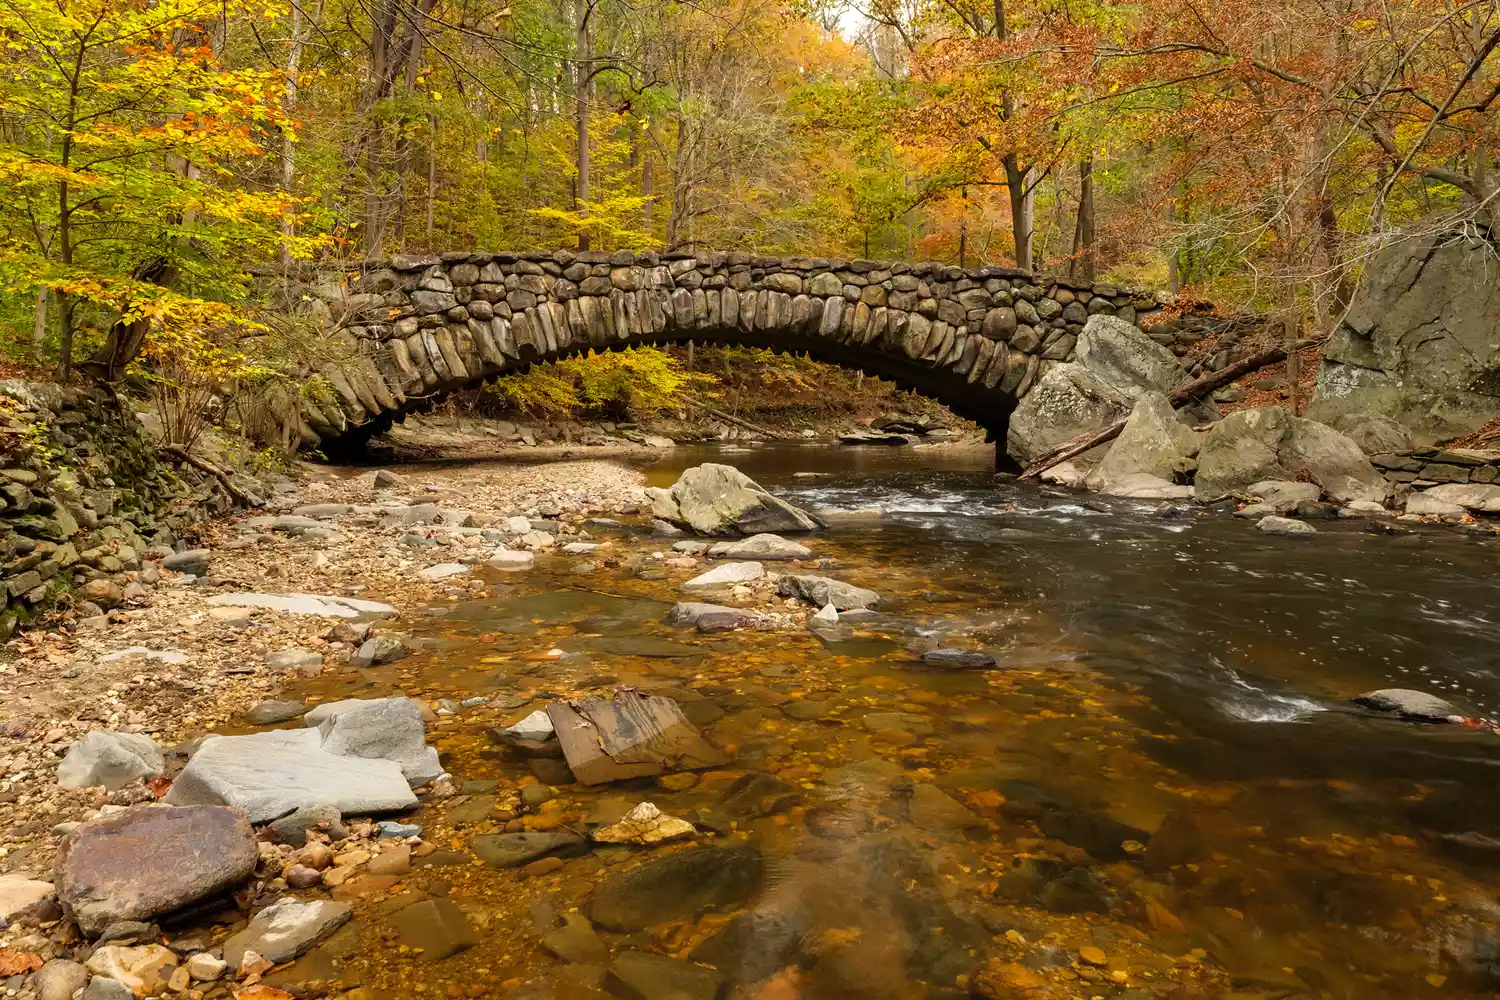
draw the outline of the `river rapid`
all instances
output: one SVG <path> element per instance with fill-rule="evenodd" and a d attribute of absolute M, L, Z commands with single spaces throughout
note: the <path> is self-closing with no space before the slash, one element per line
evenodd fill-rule
<path fill-rule="evenodd" d="M 404 899 L 448 894 L 477 919 L 480 945 L 431 963 L 388 933 L 387 948 L 312 952 L 288 982 L 321 970 L 367 997 L 452 996 L 842 997 L 1381 998 L 1493 996 L 1500 987 L 1500 816 L 1493 804 L 1500 736 L 1457 726 L 1418 726 L 1356 713 L 1346 699 L 1377 687 L 1412 687 L 1442 695 L 1475 717 L 1500 713 L 1495 539 L 1440 530 L 1389 535 L 1341 522 L 1309 538 L 1270 537 L 1225 514 L 1160 517 L 1153 504 L 1085 497 L 995 479 L 989 452 L 784 446 L 746 449 L 681 448 L 645 471 L 651 485 L 669 485 L 685 466 L 722 460 L 799 505 L 883 513 L 839 518 L 834 530 L 805 539 L 837 577 L 884 594 L 880 615 L 829 636 L 804 631 L 703 634 L 662 623 L 679 579 L 607 564 L 586 576 L 555 558 L 420 626 L 436 647 L 390 666 L 299 682 L 301 698 L 366 697 L 397 691 L 429 699 L 492 699 L 441 721 L 433 736 L 463 795 L 423 809 L 424 839 L 442 848 L 419 859 Z M 563 962 L 538 942 L 571 912 L 589 913 L 598 889 L 642 860 L 681 849 L 608 847 L 535 870 L 482 868 L 463 850 L 470 836 L 505 829 L 588 829 L 645 800 L 700 826 L 699 844 L 753 848 L 764 864 L 754 890 L 635 929 L 595 928 L 614 957 L 634 950 L 712 965 L 726 981 L 710 986 L 665 967 L 630 986 L 592 962 Z M 675 697 L 733 764 L 692 778 L 531 792 L 524 816 L 506 810 L 536 769 L 494 745 L 488 729 L 517 720 L 561 690 L 607 690 L 622 683 Z M 982 646 L 998 659 L 993 671 L 921 670 L 919 651 L 945 645 Z M 668 548 L 638 528 L 611 541 L 627 553 Z"/>

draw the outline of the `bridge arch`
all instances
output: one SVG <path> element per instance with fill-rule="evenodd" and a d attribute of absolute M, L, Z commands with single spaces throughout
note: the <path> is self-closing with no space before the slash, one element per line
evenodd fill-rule
<path fill-rule="evenodd" d="M 327 363 L 321 372 L 332 391 L 300 395 L 298 407 L 304 445 L 349 448 L 455 391 L 541 363 L 599 350 L 687 341 L 757 346 L 793 352 L 884 378 L 935 399 L 1003 441 L 1010 413 L 1048 367 L 1071 359 L 1078 332 L 1091 314 L 1115 315 L 1135 324 L 1161 306 L 1151 293 L 1099 283 L 1073 283 L 1005 268 L 965 270 L 945 265 L 764 257 L 735 253 L 649 254 L 565 251 L 549 254 L 462 253 L 365 263 L 322 291 L 336 339 L 353 359 Z"/>

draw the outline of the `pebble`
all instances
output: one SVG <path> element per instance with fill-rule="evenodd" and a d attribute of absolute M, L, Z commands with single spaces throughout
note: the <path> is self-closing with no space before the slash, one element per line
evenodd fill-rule
<path fill-rule="evenodd" d="M 1096 946 L 1085 946 L 1079 949 L 1079 957 L 1085 962 L 1091 965 L 1098 966 L 1105 966 L 1109 962 L 1106 953 L 1101 949 Z"/>

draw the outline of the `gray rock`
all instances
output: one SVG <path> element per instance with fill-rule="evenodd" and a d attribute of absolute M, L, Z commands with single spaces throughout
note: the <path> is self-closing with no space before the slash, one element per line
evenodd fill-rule
<path fill-rule="evenodd" d="M 1387 416 L 1375 413 L 1343 413 L 1329 421 L 1329 425 L 1350 439 L 1367 455 L 1391 454 L 1407 451 L 1414 446 L 1412 434 L 1405 426 Z"/>
<path fill-rule="evenodd" d="M 517 867 L 538 859 L 551 856 L 570 857 L 582 855 L 588 851 L 588 841 L 580 835 L 565 831 L 553 832 L 523 832 L 474 836 L 470 844 L 474 852 L 487 866 L 494 868 Z"/>
<path fill-rule="evenodd" d="M 1317 484 L 1282 480 L 1268 480 L 1252 484 L 1244 491 L 1247 495 L 1258 498 L 1261 503 L 1274 508 L 1276 513 L 1284 513 L 1303 501 L 1316 501 L 1321 495 L 1321 489 Z"/>
<path fill-rule="evenodd" d="M 1405 514 L 1421 517 L 1435 517 L 1447 520 L 1459 520 L 1466 514 L 1466 509 L 1461 505 L 1437 495 L 1430 491 L 1411 493 L 1405 502 Z"/>
<path fill-rule="evenodd" d="M 350 705 L 329 717 L 308 715 L 308 724 L 318 726 L 322 736 L 322 752 L 347 757 L 376 759 L 396 762 L 413 788 L 431 781 L 444 774 L 436 749 L 426 745 L 421 707 L 411 699 L 398 696 Z"/>
<path fill-rule="evenodd" d="M 803 532 L 827 527 L 818 517 L 770 494 L 738 470 L 730 466 L 708 463 L 684 471 L 671 489 L 647 488 L 653 516 L 672 524 L 682 525 L 704 535 L 752 535 L 764 532 Z"/>
<path fill-rule="evenodd" d="M 1463 716 L 1462 712 L 1450 702 L 1431 694 L 1424 692 L 1406 689 L 1381 689 L 1356 696 L 1350 700 L 1355 704 L 1374 711 L 1390 714 L 1413 721 L 1444 722 L 1451 716 Z"/>
<path fill-rule="evenodd" d="M 721 564 L 681 584 L 679 589 L 686 593 L 703 592 L 728 588 L 738 584 L 751 582 L 764 578 L 766 574 L 761 562 L 745 561 Z"/>
<path fill-rule="evenodd" d="M 1304 536 L 1317 533 L 1317 529 L 1311 525 L 1295 519 L 1274 515 L 1268 515 L 1257 521 L 1257 528 L 1261 533 L 1283 536 Z"/>
<path fill-rule="evenodd" d="M 1193 458 L 1198 452 L 1197 438 L 1191 429 L 1181 422 L 1165 395 L 1155 391 L 1146 391 L 1137 399 L 1124 427 L 1101 462 L 1085 480 L 1089 488 L 1097 490 L 1132 475 L 1143 474 L 1170 482 L 1194 467 Z"/>
<path fill-rule="evenodd" d="M 1500 375 L 1495 348 L 1500 310 L 1500 284 L 1494 281 L 1492 249 L 1483 235 L 1434 232 L 1394 241 L 1364 267 L 1360 288 L 1344 320 L 1324 347 L 1316 390 L 1307 410 L 1308 417 L 1333 423 L 1352 413 L 1384 414 L 1409 429 L 1418 445 L 1448 440 L 1468 434 L 1500 416 L 1500 403 L 1491 387 Z"/>
<path fill-rule="evenodd" d="M 828 626 L 836 625 L 840 622 L 837 608 L 831 603 L 825 605 L 809 618 L 809 627 Z"/>
<path fill-rule="evenodd" d="M 596 886 L 589 903 L 589 918 L 597 925 L 616 931 L 632 932 L 682 917 L 708 907 L 729 907 L 746 901 L 763 886 L 766 864 L 759 850 L 750 846 L 697 848 L 656 858 L 639 867 L 609 875 Z"/>
<path fill-rule="evenodd" d="M 611 981 L 628 997 L 638 1000 L 715 1000 L 725 979 L 718 971 L 682 960 L 640 951 L 627 950 L 619 953 L 609 967 Z"/>
<path fill-rule="evenodd" d="M 980 650 L 976 650 L 950 647 L 932 650 L 922 653 L 921 658 L 924 664 L 949 669 L 980 669 L 993 667 L 997 664 L 995 658 L 990 654 Z"/>
<path fill-rule="evenodd" d="M 250 876 L 259 857 L 254 833 L 243 814 L 217 806 L 168 807 L 154 804 L 140 806 L 84 824 L 63 839 L 55 862 L 58 900 L 86 934 L 96 934 L 111 923 L 126 920 L 144 920 L 234 888 Z"/>
<path fill-rule="evenodd" d="M 37 993 L 37 1000 L 72 1000 L 74 993 L 88 985 L 91 976 L 80 963 L 60 958 L 47 961 L 33 976 L 32 985 Z"/>
<path fill-rule="evenodd" d="M 168 570 L 200 576 L 206 575 L 211 563 L 212 557 L 211 551 L 207 549 L 193 549 L 180 552 L 176 552 L 162 560 L 162 567 Z"/>
<path fill-rule="evenodd" d="M 395 608 L 387 604 L 334 595 L 231 593 L 208 597 L 207 604 L 224 607 L 253 607 L 303 615 L 342 618 L 356 618 L 363 614 L 379 616 L 393 616 L 397 613 Z"/>
<path fill-rule="evenodd" d="M 1133 403 L 1132 397 L 1121 389 L 1112 386 L 1079 363 L 1063 363 L 1048 369 L 1021 400 L 1009 418 L 1006 445 L 1007 454 L 1024 466 L 1047 451 L 1086 432 L 1118 419 L 1128 413 Z"/>
<path fill-rule="evenodd" d="M 1262 407 L 1237 411 L 1212 426 L 1201 444 L 1195 481 L 1197 499 L 1209 502 L 1243 491 L 1250 485 L 1265 480 L 1294 480 L 1303 472 L 1335 501 L 1345 503 L 1355 500 L 1383 501 L 1388 489 L 1387 482 L 1352 441 L 1328 427 L 1311 420 L 1293 417 L 1277 407 Z"/>
<path fill-rule="evenodd" d="M 585 542 L 580 541 L 569 543 L 561 547 L 560 551 L 564 554 L 573 555 L 586 555 L 597 551 L 600 547 L 599 543 Z"/>
<path fill-rule="evenodd" d="M 707 550 L 709 557 L 719 559 L 782 560 L 805 559 L 813 557 L 812 550 L 801 544 L 770 533 L 761 533 L 742 540 L 717 543 Z"/>
<path fill-rule="evenodd" d="M 579 913 L 564 914 L 564 926 L 544 935 L 541 940 L 543 947 L 556 957 L 573 964 L 600 965 L 605 964 L 609 957 L 608 948 L 587 919 Z"/>
<path fill-rule="evenodd" d="M 140 734 L 113 732 L 91 732 L 71 748 L 58 767 L 57 784 L 65 788 L 103 787 L 111 791 L 124 787 L 138 780 L 153 778 L 163 773 L 164 761 L 161 749 L 148 737 Z"/>
<path fill-rule="evenodd" d="M 95 942 L 96 947 L 109 943 L 120 944 L 132 944 L 153 943 L 160 939 L 161 933 L 158 924 L 135 920 L 122 920 L 112 922 L 100 932 Z"/>
<path fill-rule="evenodd" d="M 1131 473 L 1103 484 L 1099 489 L 1104 495 L 1135 499 L 1166 500 L 1191 499 L 1194 495 L 1194 487 L 1179 484 L 1145 473 Z"/>
<path fill-rule="evenodd" d="M 1094 315 L 1089 318 L 1077 340 L 1075 361 L 1109 385 L 1134 399 L 1146 391 L 1169 392 L 1183 381 L 1183 371 L 1174 354 L 1133 325 L 1114 316 Z"/>
<path fill-rule="evenodd" d="M 706 614 L 751 614 L 741 609 L 708 603 L 694 602 L 679 602 L 671 607 L 667 613 L 665 620 L 668 624 L 680 626 L 693 626 Z"/>
<path fill-rule="evenodd" d="M 309 649 L 290 649 L 276 651 L 266 654 L 265 658 L 267 665 L 274 669 L 300 669 L 322 665 L 324 659 L 322 654 Z"/>
<path fill-rule="evenodd" d="M 379 469 L 374 473 L 372 484 L 375 489 L 387 489 L 402 486 L 402 478 L 388 469 Z"/>
<path fill-rule="evenodd" d="M 450 899 L 438 898 L 419 901 L 397 912 L 391 921 L 398 934 L 400 943 L 419 952 L 421 959 L 428 962 L 442 960 L 478 944 L 481 939 L 464 913 Z"/>
<path fill-rule="evenodd" d="M 535 564 L 535 556 L 533 552 L 512 550 L 501 547 L 492 551 L 487 561 L 489 567 L 505 572 L 517 572 L 531 569 Z"/>
<path fill-rule="evenodd" d="M 307 902 L 284 898 L 256 914 L 245 928 L 224 941 L 223 956 L 230 969 L 238 969 L 247 951 L 253 951 L 275 964 L 286 963 L 304 953 L 329 936 L 352 917 L 352 908 L 345 903 L 322 900 Z"/>
<path fill-rule="evenodd" d="M 1455 505 L 1464 509 L 1484 513 L 1500 513 L 1500 486 L 1473 483 L 1467 484 L 1452 483 L 1437 486 L 1424 491 L 1421 495 Z"/>
<path fill-rule="evenodd" d="M 837 611 L 872 608 L 879 604 L 881 597 L 876 592 L 826 577 L 809 575 L 788 575 L 780 578 L 778 585 L 778 595 L 785 597 L 794 597 L 820 608 L 832 604 Z"/>
<path fill-rule="evenodd" d="M 367 667 L 394 662 L 404 658 L 410 654 L 410 649 L 401 639 L 388 635 L 372 636 L 363 642 L 351 658 L 351 665 L 358 667 Z"/>
<path fill-rule="evenodd" d="M 164 800 L 173 805 L 220 804 L 238 807 L 255 823 L 268 822 L 291 813 L 304 806 L 327 805 L 346 815 L 405 810 L 418 804 L 400 765 L 394 761 L 345 756 L 325 751 L 319 729 L 271 730 L 244 736 L 207 738 L 179 775 Z"/>
<path fill-rule="evenodd" d="M 101 976 L 93 976 L 90 980 L 82 995 L 80 1000 L 135 1000 L 135 993 L 121 981 Z"/>
<path fill-rule="evenodd" d="M 300 848 L 306 843 L 308 832 L 315 829 L 324 829 L 332 840 L 343 839 L 347 834 L 342 822 L 342 815 L 336 807 L 324 804 L 302 805 L 291 813 L 270 823 L 268 829 L 275 834 L 279 842 Z"/>
<path fill-rule="evenodd" d="M 245 720 L 253 726 L 272 725 L 300 717 L 307 711 L 307 706 L 301 702 L 287 700 L 269 699 L 257 704 L 245 713 Z"/>

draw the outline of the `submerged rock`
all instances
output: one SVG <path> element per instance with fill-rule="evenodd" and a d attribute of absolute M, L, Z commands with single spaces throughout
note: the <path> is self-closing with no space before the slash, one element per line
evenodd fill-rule
<path fill-rule="evenodd" d="M 84 824 L 64 839 L 58 850 L 56 872 L 58 899 L 87 935 L 97 933 L 115 921 L 148 919 L 236 887 L 251 875 L 259 856 L 251 824 L 240 811 L 216 806 L 191 806 L 178 808 L 148 804 Z"/>
<path fill-rule="evenodd" d="M 478 835 L 472 839 L 471 846 L 475 854 L 488 866 L 494 868 L 518 867 L 544 857 L 572 857 L 587 853 L 588 842 L 580 835 L 565 831 L 552 832 L 526 832 Z"/>
<path fill-rule="evenodd" d="M 1257 521 L 1257 528 L 1261 533 L 1283 536 L 1304 536 L 1317 533 L 1317 529 L 1311 525 L 1301 521 L 1276 515 L 1268 515 Z"/>
<path fill-rule="evenodd" d="M 725 979 L 718 971 L 685 961 L 651 953 L 627 950 L 618 953 L 610 967 L 610 977 L 624 991 L 624 995 L 641 1000 L 715 1000 Z"/>
<path fill-rule="evenodd" d="M 480 936 L 460 908 L 449 899 L 439 898 L 419 901 L 397 912 L 392 920 L 401 944 L 420 951 L 421 958 L 426 962 L 442 960 L 480 943 Z"/>
<path fill-rule="evenodd" d="M 1355 704 L 1373 711 L 1394 715 L 1411 721 L 1446 722 L 1450 716 L 1462 716 L 1460 710 L 1450 702 L 1429 693 L 1407 689 L 1381 689 L 1356 696 L 1350 700 Z"/>
<path fill-rule="evenodd" d="M 597 843 L 625 843 L 649 845 L 692 836 L 696 832 L 693 825 L 681 819 L 667 815 L 651 802 L 641 802 L 616 822 L 590 831 L 590 838 Z"/>
<path fill-rule="evenodd" d="M 703 535 L 753 535 L 765 532 L 803 532 L 817 530 L 827 526 L 818 517 L 770 494 L 741 472 L 730 466 L 708 463 L 684 471 L 677 482 L 669 489 L 650 488 L 646 490 L 654 517 L 676 525 L 681 525 Z"/>
<path fill-rule="evenodd" d="M 996 663 L 994 656 L 981 650 L 948 647 L 923 652 L 920 657 L 924 664 L 949 669 L 978 669 L 994 667 Z"/>
<path fill-rule="evenodd" d="M 766 864 L 759 850 L 750 846 L 696 848 L 655 859 L 633 870 L 611 874 L 596 886 L 589 903 L 589 916 L 596 924 L 615 931 L 632 932 L 685 916 L 707 907 L 726 907 L 745 902 L 762 886 Z"/>

